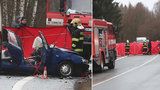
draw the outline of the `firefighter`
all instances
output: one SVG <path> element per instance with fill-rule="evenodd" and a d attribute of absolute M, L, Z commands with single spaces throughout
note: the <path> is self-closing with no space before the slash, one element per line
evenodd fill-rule
<path fill-rule="evenodd" d="M 130 47 L 129 39 L 128 41 L 127 39 L 125 46 L 125 54 L 128 55 L 129 55 Z"/>
<path fill-rule="evenodd" d="M 143 55 L 146 55 L 147 53 L 148 47 L 147 46 L 147 42 L 145 40 L 143 43 Z"/>
<path fill-rule="evenodd" d="M 148 45 L 148 49 L 147 54 L 150 55 L 152 54 L 151 51 L 152 46 L 151 41 L 152 40 L 149 40 Z"/>
<path fill-rule="evenodd" d="M 83 31 L 84 27 L 82 26 L 81 21 L 79 18 L 74 18 L 71 22 L 69 28 L 70 31 L 72 36 L 72 47 L 73 51 L 77 52 L 79 55 L 83 56 L 83 44 L 84 38 Z"/>

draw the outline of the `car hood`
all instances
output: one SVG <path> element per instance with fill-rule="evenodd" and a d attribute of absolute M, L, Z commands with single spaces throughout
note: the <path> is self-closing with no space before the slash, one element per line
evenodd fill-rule
<path fill-rule="evenodd" d="M 79 54 L 73 51 L 68 49 L 55 46 L 54 48 L 60 49 L 60 50 L 65 52 L 77 54 L 77 55 Z"/>

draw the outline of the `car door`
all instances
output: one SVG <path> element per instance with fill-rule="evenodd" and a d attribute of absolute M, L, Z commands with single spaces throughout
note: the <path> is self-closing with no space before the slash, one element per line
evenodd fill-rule
<path fill-rule="evenodd" d="M 39 36 L 42 40 L 42 45 L 43 45 L 42 49 L 41 53 L 42 51 L 41 55 L 42 63 L 45 64 L 46 64 L 46 60 L 48 59 L 47 56 L 48 54 L 49 56 L 48 52 L 49 46 L 46 39 L 41 31 L 40 33 L 39 31 Z"/>
<path fill-rule="evenodd" d="M 23 58 L 23 54 L 22 49 L 20 45 L 20 41 L 18 37 L 19 36 L 16 36 L 14 32 L 8 30 L 4 30 L 5 33 L 6 31 L 7 41 L 4 41 L 4 44 L 8 50 L 9 54 L 10 53 L 13 63 L 17 64 L 18 65 L 22 62 Z"/>

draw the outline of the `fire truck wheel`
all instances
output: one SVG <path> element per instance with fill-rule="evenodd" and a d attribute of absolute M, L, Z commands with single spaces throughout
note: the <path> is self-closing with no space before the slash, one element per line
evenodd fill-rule
<path fill-rule="evenodd" d="M 109 70 L 110 69 L 114 69 L 115 67 L 115 61 L 113 57 L 111 57 L 111 59 L 108 65 Z"/>
<path fill-rule="evenodd" d="M 102 71 L 104 70 L 104 56 L 105 55 L 101 54 L 102 55 L 100 65 L 101 72 Z"/>
<path fill-rule="evenodd" d="M 104 68 L 103 60 L 102 62 L 101 60 L 101 64 L 100 67 L 101 65 L 101 70 L 105 69 Z"/>
<path fill-rule="evenodd" d="M 59 64 L 58 70 L 58 74 L 63 77 L 67 77 L 72 75 L 73 71 L 73 67 L 71 63 L 69 62 L 63 62 Z"/>

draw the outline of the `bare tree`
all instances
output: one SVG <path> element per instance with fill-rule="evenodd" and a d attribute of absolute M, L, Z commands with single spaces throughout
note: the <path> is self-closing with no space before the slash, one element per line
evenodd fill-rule
<path fill-rule="evenodd" d="M 131 3 L 128 7 L 126 6 L 121 5 L 120 7 L 122 14 L 122 27 L 120 33 L 120 41 L 126 41 L 127 39 L 131 41 L 135 41 L 136 37 L 143 36 L 143 37 L 147 37 L 148 39 L 155 40 L 160 39 L 159 35 L 158 34 L 155 38 L 155 35 L 159 32 L 160 26 L 159 27 L 160 23 L 160 17 L 158 17 L 160 14 L 159 12 L 158 14 L 158 10 L 157 8 L 156 13 L 152 13 L 154 12 L 148 10 L 142 3 L 138 3 L 136 6 L 132 6 Z"/>
<path fill-rule="evenodd" d="M 45 27 L 46 25 L 46 1 L 44 0 L 38 0 L 37 11 L 36 9 L 36 14 L 34 22 L 34 27 Z"/>
<path fill-rule="evenodd" d="M 46 17 L 45 17 L 46 12 L 45 8 L 46 10 L 46 0 L 3 0 L 2 5 L 1 3 L 2 7 L 2 18 L 3 16 L 2 22 L 4 26 L 11 26 L 12 21 L 16 19 L 15 18 L 18 16 L 22 16 L 20 17 L 24 16 L 27 20 L 27 25 L 29 26 L 44 27 L 45 27 L 45 21 Z"/>

